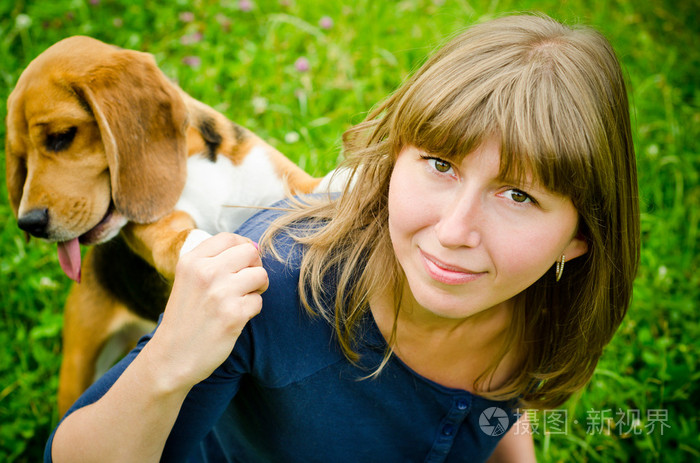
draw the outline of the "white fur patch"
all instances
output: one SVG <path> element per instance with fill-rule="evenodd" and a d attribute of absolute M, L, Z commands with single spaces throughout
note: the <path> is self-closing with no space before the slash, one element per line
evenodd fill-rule
<path fill-rule="evenodd" d="M 187 167 L 188 171 L 186 183 L 182 194 L 175 208 L 187 212 L 195 221 L 197 227 L 213 235 L 219 232 L 233 232 L 246 220 L 260 210 L 255 207 L 227 207 L 231 206 L 267 206 L 285 197 L 284 186 L 264 148 L 255 146 L 239 165 L 234 165 L 226 156 L 218 156 L 216 162 L 212 162 L 203 155 L 194 155 L 189 158 Z"/>
<path fill-rule="evenodd" d="M 327 193 L 342 192 L 351 175 L 349 169 L 344 169 L 338 168 L 328 173 L 321 181 L 318 186 L 314 189 L 314 193 L 321 193 L 319 194 Z M 351 188 L 354 184 L 354 178 L 351 184 Z"/>
<path fill-rule="evenodd" d="M 197 247 L 201 243 L 212 236 L 212 235 L 202 230 L 198 229 L 194 229 L 189 232 L 186 239 L 181 248 L 180 252 L 180 256 L 181 256 Z"/>

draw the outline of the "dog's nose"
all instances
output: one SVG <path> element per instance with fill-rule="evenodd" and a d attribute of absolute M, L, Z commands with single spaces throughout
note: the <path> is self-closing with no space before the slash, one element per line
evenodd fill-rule
<path fill-rule="evenodd" d="M 49 222 L 48 208 L 41 208 L 39 209 L 34 209 L 28 212 L 18 219 L 18 224 L 19 228 L 38 238 L 47 238 L 47 230 Z"/>

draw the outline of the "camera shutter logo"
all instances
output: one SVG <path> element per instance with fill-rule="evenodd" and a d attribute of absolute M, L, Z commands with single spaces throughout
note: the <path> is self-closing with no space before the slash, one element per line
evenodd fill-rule
<path fill-rule="evenodd" d="M 487 435 L 496 437 L 505 433 L 509 425 L 509 418 L 506 412 L 502 409 L 498 407 L 490 407 L 482 412 L 479 418 L 479 425 L 482 431 Z"/>

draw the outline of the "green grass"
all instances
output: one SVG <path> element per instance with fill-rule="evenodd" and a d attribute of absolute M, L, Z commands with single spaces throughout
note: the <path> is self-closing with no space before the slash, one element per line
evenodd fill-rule
<path fill-rule="evenodd" d="M 428 53 L 455 32 L 478 20 L 508 11 L 541 10 L 563 21 L 592 23 L 611 40 L 623 62 L 630 86 L 641 192 L 643 241 L 642 262 L 630 313 L 604 355 L 589 386 L 565 405 L 567 433 L 543 433 L 548 417 L 538 413 L 536 442 L 539 459 L 544 462 L 693 461 L 700 459 L 698 412 L 700 405 L 698 358 L 700 284 L 698 251 L 700 135 L 700 97 L 697 74 L 700 67 L 698 2 L 612 0 L 474 1 L 430 0 L 325 2 L 307 0 L 255 1 L 251 11 L 242 11 L 238 1 L 179 0 L 140 2 L 120 0 L 83 1 L 79 0 L 23 1 L 0 0 L 0 113 L 4 118 L 7 95 L 27 63 L 57 39 L 83 33 L 123 47 L 152 52 L 165 73 L 193 95 L 261 135 L 313 174 L 323 174 L 337 163 L 340 135 L 420 65 Z M 35 240 L 27 243 L 17 227 L 7 200 L 3 173 L 0 190 L 0 461 L 38 461 L 46 439 L 57 420 L 55 397 L 60 356 L 62 305 L 70 283 L 59 270 L 55 247 Z M 309 60 L 309 71 L 299 73 L 294 64 L 301 56 Z M 654 414 L 665 413 L 652 432 L 650 426 Z M 328 30 L 318 24 L 325 15 L 334 23 Z M 639 427 L 630 429 L 634 411 L 639 410 Z M 192 67 L 182 61 L 195 56 L 202 64 Z M 610 433 L 598 427 L 608 422 Z"/>

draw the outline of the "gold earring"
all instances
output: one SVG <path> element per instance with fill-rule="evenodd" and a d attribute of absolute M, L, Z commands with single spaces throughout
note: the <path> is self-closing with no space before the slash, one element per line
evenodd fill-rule
<path fill-rule="evenodd" d="M 556 260 L 556 281 L 558 282 L 561 278 L 563 274 L 564 267 L 565 261 L 565 255 L 562 255 L 560 260 Z"/>

